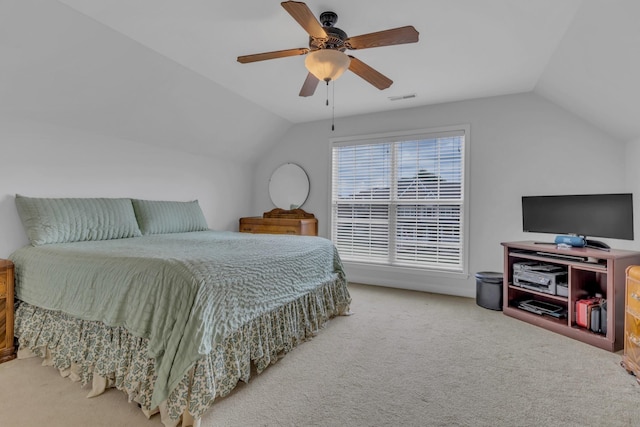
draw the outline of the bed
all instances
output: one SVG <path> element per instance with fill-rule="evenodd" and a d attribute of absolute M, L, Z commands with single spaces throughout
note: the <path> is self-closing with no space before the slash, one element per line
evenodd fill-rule
<path fill-rule="evenodd" d="M 65 376 L 91 386 L 90 396 L 98 395 L 110 386 L 120 389 L 149 416 L 159 411 L 164 426 L 199 425 L 200 418 L 217 397 L 226 395 L 241 381 L 249 381 L 253 366 L 257 374 L 300 343 L 317 333 L 331 317 L 348 313 L 351 299 L 338 253 L 331 241 L 317 237 L 249 234 L 208 230 L 200 207 L 196 202 L 171 202 L 130 199 L 47 199 L 16 196 L 16 205 L 32 245 L 17 250 L 10 257 L 15 265 L 15 293 L 19 302 L 15 316 L 15 331 L 19 341 L 19 357 L 39 356 Z"/>

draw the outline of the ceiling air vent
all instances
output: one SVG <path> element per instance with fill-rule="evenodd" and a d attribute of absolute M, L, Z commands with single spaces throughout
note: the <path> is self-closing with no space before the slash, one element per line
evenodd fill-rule
<path fill-rule="evenodd" d="M 413 98 L 417 97 L 416 96 L 415 92 L 414 94 L 411 94 L 399 96 L 391 96 L 387 98 L 391 101 L 393 101 L 404 100 Z"/>

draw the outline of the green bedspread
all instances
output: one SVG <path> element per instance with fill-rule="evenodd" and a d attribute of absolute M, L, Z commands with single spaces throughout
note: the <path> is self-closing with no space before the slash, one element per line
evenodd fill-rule
<path fill-rule="evenodd" d="M 103 241 L 66 243 L 21 248 L 10 256 L 16 266 L 16 298 L 36 306 L 65 313 L 86 320 L 100 321 L 109 326 L 123 326 L 132 334 L 149 340 L 149 356 L 155 359 L 157 379 L 154 387 L 152 405 L 156 406 L 165 399 L 195 362 L 211 352 L 217 344 L 252 320 L 328 283 L 345 279 L 337 250 L 329 240 L 316 237 L 265 235 L 206 231 L 147 236 Z"/>

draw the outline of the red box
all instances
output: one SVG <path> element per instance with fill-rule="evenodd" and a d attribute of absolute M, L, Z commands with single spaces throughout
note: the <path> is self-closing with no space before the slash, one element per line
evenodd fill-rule
<path fill-rule="evenodd" d="M 586 328 L 590 328 L 591 312 L 592 308 L 601 304 L 601 298 L 597 297 L 593 297 L 576 301 L 576 319 L 575 321 L 576 325 Z"/>

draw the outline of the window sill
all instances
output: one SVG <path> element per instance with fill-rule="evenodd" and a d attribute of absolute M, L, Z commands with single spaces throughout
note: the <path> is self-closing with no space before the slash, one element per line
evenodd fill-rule
<path fill-rule="evenodd" d="M 475 289 L 470 281 L 468 273 L 439 271 L 426 269 L 373 264 L 349 261 L 343 261 L 344 266 L 348 281 L 352 282 L 428 292 L 468 297 L 475 297 Z"/>

